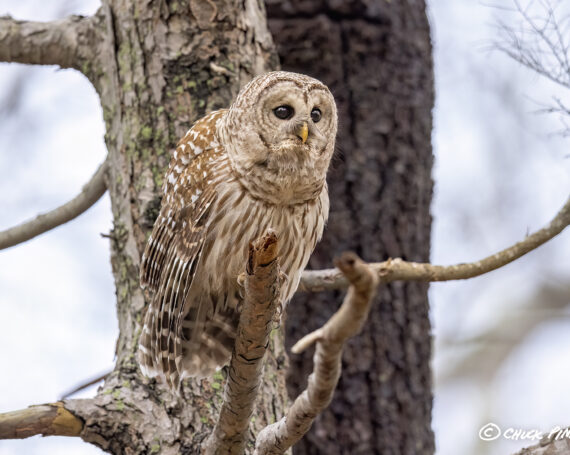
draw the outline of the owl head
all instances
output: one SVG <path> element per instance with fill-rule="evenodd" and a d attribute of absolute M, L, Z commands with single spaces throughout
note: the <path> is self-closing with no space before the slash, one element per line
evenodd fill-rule
<path fill-rule="evenodd" d="M 234 171 L 246 188 L 258 197 L 280 203 L 298 203 L 315 197 L 321 190 L 325 182 L 327 170 L 333 153 L 337 128 L 337 111 L 333 96 L 325 85 L 316 79 L 301 74 L 279 71 L 265 74 L 254 79 L 241 90 L 224 119 L 222 140 L 227 151 Z"/>

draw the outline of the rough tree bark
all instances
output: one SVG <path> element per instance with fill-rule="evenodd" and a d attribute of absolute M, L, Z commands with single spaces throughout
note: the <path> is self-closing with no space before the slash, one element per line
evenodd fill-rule
<path fill-rule="evenodd" d="M 112 0 L 105 2 L 97 17 L 103 43 L 98 65 L 87 70 L 101 97 L 107 128 L 106 140 L 109 151 L 108 187 L 111 195 L 114 225 L 111 235 L 112 263 L 116 286 L 120 335 L 118 340 L 116 369 L 106 381 L 95 402 L 85 409 L 78 400 L 69 408 L 86 421 L 82 438 L 114 453 L 125 453 L 127 448 L 134 453 L 197 453 L 201 443 L 209 434 L 219 410 L 221 390 L 219 382 L 190 382 L 184 407 L 156 384 L 143 382 L 135 364 L 134 356 L 145 298 L 138 284 L 139 259 L 159 206 L 162 177 L 169 160 L 169 152 L 195 119 L 212 110 L 227 106 L 246 82 L 256 75 L 274 68 L 277 62 L 260 5 L 254 1 L 180 2 L 143 2 L 135 0 Z M 282 409 L 284 400 L 279 381 L 264 380 L 261 393 L 265 398 L 259 402 L 255 429 L 277 418 L 273 409 Z M 266 370 L 266 377 L 282 377 L 275 370 L 283 367 L 278 339 Z M 131 415 L 112 416 L 113 411 Z"/>
<path fill-rule="evenodd" d="M 270 29 L 277 46 L 283 69 L 306 73 L 320 79 L 330 87 L 339 105 L 338 157 L 328 178 L 331 200 L 331 214 L 324 238 L 311 259 L 310 267 L 316 269 L 328 268 L 333 257 L 345 250 L 355 251 L 365 260 L 371 261 L 395 257 L 428 262 L 430 246 L 430 203 L 432 191 L 431 111 L 434 99 L 430 34 L 424 2 L 305 0 L 267 0 Z M 431 352 L 426 283 L 394 283 L 381 288 L 363 333 L 350 341 L 344 358 L 343 374 L 331 405 L 317 420 L 311 432 L 294 449 L 295 454 L 432 454 L 435 448 L 430 425 L 432 398 L 429 362 Z M 288 308 L 286 340 L 290 343 L 322 325 L 336 308 L 340 299 L 337 292 L 296 296 Z M 312 368 L 312 351 L 300 356 L 291 356 L 288 383 L 292 397 L 297 395 Z"/>

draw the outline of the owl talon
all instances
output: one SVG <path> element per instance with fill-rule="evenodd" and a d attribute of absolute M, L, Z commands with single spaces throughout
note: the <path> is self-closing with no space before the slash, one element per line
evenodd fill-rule
<path fill-rule="evenodd" d="M 287 274 L 281 270 L 280 269 L 278 278 L 279 280 L 279 285 L 282 286 L 288 282 L 289 280 L 289 278 Z"/>
<path fill-rule="evenodd" d="M 238 290 L 237 290 L 241 301 L 245 298 L 245 282 L 246 274 L 242 273 L 238 275 L 237 280 Z"/>

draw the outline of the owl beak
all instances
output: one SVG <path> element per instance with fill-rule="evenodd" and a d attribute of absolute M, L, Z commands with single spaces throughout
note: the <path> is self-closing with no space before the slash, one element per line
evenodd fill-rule
<path fill-rule="evenodd" d="M 303 144 L 305 143 L 308 137 L 309 131 L 307 122 L 303 122 L 302 124 L 297 127 L 296 135 L 302 140 Z"/>

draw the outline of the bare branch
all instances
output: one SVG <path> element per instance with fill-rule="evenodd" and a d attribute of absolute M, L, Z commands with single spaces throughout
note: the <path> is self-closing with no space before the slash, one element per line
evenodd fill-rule
<path fill-rule="evenodd" d="M 28 240 L 69 221 L 79 216 L 97 202 L 103 195 L 107 189 L 104 177 L 106 170 L 106 161 L 100 165 L 100 166 L 89 182 L 83 187 L 81 193 L 65 204 L 47 213 L 39 215 L 34 219 L 16 226 L 0 232 L 0 250 L 19 244 Z"/>
<path fill-rule="evenodd" d="M 553 431 L 545 437 L 537 444 L 533 446 L 525 448 L 513 455 L 567 455 L 570 451 L 570 428 L 564 428 L 557 431 Z"/>
<path fill-rule="evenodd" d="M 445 266 L 422 263 L 409 262 L 398 259 L 390 259 L 384 262 L 368 264 L 379 275 L 381 282 L 386 283 L 399 280 L 412 281 L 446 281 L 472 278 L 490 272 L 510 263 L 542 245 L 563 231 L 570 223 L 570 197 L 553 220 L 545 227 L 528 236 L 522 241 L 493 255 L 487 257 L 476 262 Z M 326 290 L 342 289 L 348 287 L 348 282 L 338 269 L 327 269 L 315 271 L 307 271 L 303 272 L 299 290 L 316 292 Z"/>
<path fill-rule="evenodd" d="M 524 66 L 547 78 L 553 82 L 566 88 L 570 88 L 570 62 L 569 58 L 570 42 L 565 41 L 564 24 L 569 17 L 557 18 L 556 13 L 549 1 L 541 2 L 542 16 L 532 17 L 528 9 L 523 8 L 518 0 L 513 0 L 516 10 L 523 20 L 517 29 L 503 23 L 498 23 L 503 36 L 502 42 L 495 43 L 495 47 Z"/>
<path fill-rule="evenodd" d="M 376 274 L 353 253 L 344 253 L 335 263 L 351 284 L 342 306 L 318 332 L 317 336 L 307 336 L 293 347 L 293 352 L 298 352 L 309 345 L 304 340 L 309 338 L 318 343 L 313 359 L 314 363 L 313 373 L 309 376 L 307 389 L 297 398 L 285 416 L 279 421 L 263 429 L 257 437 L 254 455 L 280 455 L 299 440 L 310 428 L 317 415 L 329 405 L 340 376 L 342 351 L 344 345 L 347 340 L 358 333 L 367 317 L 378 281 Z"/>
<path fill-rule="evenodd" d="M 250 245 L 248 263 L 246 268 L 245 289 L 245 297 L 240 317 L 234 349 L 230 363 L 228 377 L 224 393 L 224 400 L 217 423 L 211 436 L 203 448 L 205 455 L 243 454 L 247 433 L 262 374 L 263 360 L 269 341 L 269 337 L 278 305 L 279 289 L 278 241 L 275 232 L 269 231 Z"/>
<path fill-rule="evenodd" d="M 25 409 L 6 413 L 0 414 L 0 439 L 21 439 L 40 434 L 44 436 L 52 435 L 67 436 L 79 436 L 83 428 L 83 421 L 77 417 L 64 407 L 64 402 L 57 402 L 55 403 L 32 406 Z"/>
<path fill-rule="evenodd" d="M 61 20 L 49 22 L 20 21 L 4 15 L 0 20 L 0 61 L 46 65 L 58 65 L 63 68 L 74 68 L 85 72 L 84 64 L 95 59 L 96 51 L 89 43 L 88 35 L 95 32 L 92 17 L 70 16 Z"/>

